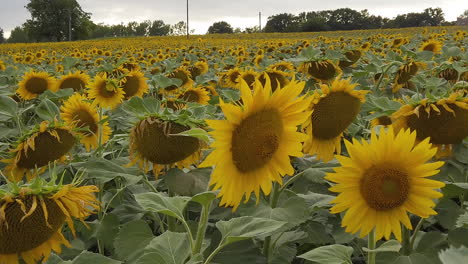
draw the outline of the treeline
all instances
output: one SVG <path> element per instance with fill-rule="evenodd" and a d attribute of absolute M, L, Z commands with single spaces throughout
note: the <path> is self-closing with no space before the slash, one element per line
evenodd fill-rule
<path fill-rule="evenodd" d="M 446 22 L 441 8 L 428 8 L 420 13 L 409 13 L 397 16 L 393 19 L 368 14 L 368 10 L 357 11 L 349 8 L 339 8 L 341 9 L 319 11 L 303 12 L 297 15 L 286 13 L 277 14 L 269 17 L 266 25 L 263 30 L 265 32 L 302 32 L 325 31 L 351 30 L 368 29 L 391 28 L 417 27 L 426 26 L 452 25 L 456 22 Z"/>

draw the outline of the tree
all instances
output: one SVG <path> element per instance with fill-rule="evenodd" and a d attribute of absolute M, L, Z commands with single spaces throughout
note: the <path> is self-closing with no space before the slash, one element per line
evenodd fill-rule
<path fill-rule="evenodd" d="M 218 34 L 229 33 L 233 33 L 234 30 L 230 24 L 224 21 L 219 21 L 221 22 L 217 22 L 213 23 L 213 25 L 209 27 L 208 32 L 210 34 Z"/>
<path fill-rule="evenodd" d="M 170 25 L 166 25 L 162 20 L 154 20 L 148 30 L 150 36 L 164 36 L 169 34 L 171 29 L 171 27 Z"/>
<path fill-rule="evenodd" d="M 445 20 L 443 10 L 440 8 L 427 8 L 424 10 L 425 20 L 425 24 L 429 26 L 440 26 Z"/>
<path fill-rule="evenodd" d="M 269 17 L 264 29 L 265 32 L 295 32 L 299 31 L 299 24 L 297 18 L 293 14 L 285 13 L 280 13 L 282 14 L 274 15 Z"/>
<path fill-rule="evenodd" d="M 171 25 L 170 30 L 170 34 L 173 35 L 177 36 L 181 35 L 185 35 L 187 31 L 187 26 L 185 22 L 183 21 L 179 21 L 179 22 L 173 25 Z"/>
<path fill-rule="evenodd" d="M 23 27 L 17 26 L 19 27 L 15 27 L 11 32 L 10 36 L 8 40 L 8 43 L 26 43 L 30 41 L 28 35 L 28 33 L 24 27 Z"/>
<path fill-rule="evenodd" d="M 0 29 L 0 44 L 5 42 L 4 33 L 3 29 L 1 27 Z"/>
<path fill-rule="evenodd" d="M 90 18 L 90 13 L 84 12 L 76 0 L 30 0 L 26 7 L 31 14 L 31 18 L 24 25 L 28 32 L 30 39 L 38 41 L 60 41 L 67 40 L 69 35 L 69 22 L 71 22 L 71 32 L 72 39 L 83 39 L 89 37 L 92 25 Z"/>

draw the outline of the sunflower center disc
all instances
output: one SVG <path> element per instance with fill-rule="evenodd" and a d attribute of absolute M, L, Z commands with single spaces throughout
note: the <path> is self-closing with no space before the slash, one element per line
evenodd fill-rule
<path fill-rule="evenodd" d="M 182 97 L 182 99 L 188 102 L 198 102 L 199 100 L 199 96 L 197 92 L 195 91 L 192 90 L 185 92 Z"/>
<path fill-rule="evenodd" d="M 242 76 L 242 77 L 250 88 L 253 88 L 253 86 L 255 82 L 255 75 L 251 74 L 246 74 Z"/>
<path fill-rule="evenodd" d="M 116 92 L 112 84 L 109 84 L 109 85 L 105 82 L 104 82 L 100 85 L 99 89 L 99 93 L 102 97 L 107 98 L 111 98 L 115 96 Z"/>
<path fill-rule="evenodd" d="M 281 139 L 283 128 L 281 117 L 277 110 L 273 109 L 269 109 L 260 111 L 249 116 L 241 122 L 233 132 L 232 137 L 232 156 L 233 162 L 239 171 L 244 172 L 248 172 L 253 171 L 262 167 L 270 161 L 277 150 Z"/>
<path fill-rule="evenodd" d="M 55 129 L 59 137 L 59 139 L 49 134 L 47 131 L 39 133 L 34 140 L 35 144 L 34 151 L 29 147 L 26 153 L 22 149 L 20 154 L 20 158 L 17 163 L 19 167 L 29 169 L 33 169 L 37 166 L 38 167 L 42 167 L 66 154 L 73 146 L 75 142 L 75 138 L 73 136 L 68 130 L 62 129 Z"/>
<path fill-rule="evenodd" d="M 336 74 L 336 70 L 333 64 L 329 62 L 325 61 L 312 61 L 314 62 L 310 62 L 308 69 L 308 73 L 312 76 L 318 79 L 323 80 L 329 80 L 333 78 Z"/>
<path fill-rule="evenodd" d="M 139 89 L 139 81 L 138 77 L 132 76 L 128 76 L 127 75 L 125 84 L 123 85 L 123 89 L 125 93 L 125 97 L 127 98 L 131 97 L 137 93 Z"/>
<path fill-rule="evenodd" d="M 73 120 L 76 120 L 77 124 L 76 122 L 77 127 L 81 128 L 88 127 L 89 129 L 92 133 L 86 131 L 82 133 L 86 136 L 90 136 L 94 134 L 97 134 L 98 130 L 98 126 L 91 114 L 87 111 L 81 109 L 77 111 L 75 111 L 73 116 Z"/>
<path fill-rule="evenodd" d="M 67 78 L 61 83 L 60 88 L 60 89 L 73 88 L 74 91 L 79 91 L 85 87 L 85 83 L 81 80 L 77 78 Z"/>
<path fill-rule="evenodd" d="M 383 211 L 392 209 L 402 205 L 406 200 L 409 194 L 409 186 L 408 177 L 406 173 L 396 169 L 381 167 L 371 167 L 365 172 L 360 185 L 360 192 L 364 199 L 371 208 L 379 211 Z"/>
<path fill-rule="evenodd" d="M 378 118 L 378 121 L 380 125 L 382 125 L 387 126 L 392 124 L 392 119 L 391 121 L 390 117 L 386 116 L 382 116 Z"/>
<path fill-rule="evenodd" d="M 55 202 L 51 199 L 43 198 L 48 212 L 48 219 L 46 222 L 40 201 L 37 197 L 37 206 L 35 210 L 31 215 L 20 222 L 20 219 L 26 214 L 21 210 L 21 206 L 16 202 L 8 204 L 5 209 L 5 221 L 0 223 L 0 254 L 13 254 L 27 251 L 36 248 L 51 238 L 54 233 L 61 227 L 65 220 L 65 216 Z M 33 204 L 33 196 L 26 196 L 22 200 L 26 208 L 27 213 Z M 47 227 L 47 222 L 51 225 Z M 0 203 L 0 207 L 4 204 Z"/>
<path fill-rule="evenodd" d="M 184 131 L 189 130 L 189 127 L 183 126 L 177 123 L 165 122 L 155 119 L 148 118 L 148 119 L 142 121 L 134 128 L 133 135 L 133 142 L 135 145 L 136 150 L 141 156 L 150 161 L 157 164 L 171 164 L 185 159 L 200 149 L 200 145 L 199 140 L 193 137 L 181 136 L 172 136 L 168 134 L 177 134 Z"/>
<path fill-rule="evenodd" d="M 407 122 L 409 128 L 416 130 L 418 139 L 422 140 L 430 136 L 430 142 L 434 144 L 456 144 L 462 142 L 463 139 L 468 136 L 468 126 L 466 125 L 468 122 L 468 110 L 460 108 L 454 104 L 448 104 L 446 105 L 455 112 L 451 113 L 441 106 L 439 106 L 440 113 L 433 111 L 431 111 L 429 116 L 423 108 L 419 108 L 419 117 L 414 114 L 409 116 Z"/>
<path fill-rule="evenodd" d="M 325 97 L 320 99 L 320 101 L 314 106 L 314 110 L 311 117 L 312 125 L 312 133 L 315 138 L 327 140 L 335 138 L 341 134 L 352 122 L 360 111 L 361 103 L 359 99 L 345 92 L 332 92 Z"/>
<path fill-rule="evenodd" d="M 40 94 L 47 90 L 47 86 L 48 84 L 46 80 L 42 78 L 34 77 L 33 77 L 26 82 L 25 86 L 28 91 L 35 94 Z"/>
<path fill-rule="evenodd" d="M 284 87 L 284 86 L 288 84 L 288 81 L 286 77 L 278 73 L 272 72 L 267 72 L 266 74 L 269 76 L 271 84 L 271 88 L 273 92 L 278 88 Z M 259 80 L 262 84 L 262 86 L 265 86 L 266 82 L 266 79 L 264 75 L 262 74 L 259 78 Z"/>

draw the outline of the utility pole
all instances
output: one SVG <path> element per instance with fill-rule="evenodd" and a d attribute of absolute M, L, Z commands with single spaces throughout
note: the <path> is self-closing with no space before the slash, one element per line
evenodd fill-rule
<path fill-rule="evenodd" d="M 68 20 L 69 24 L 68 22 L 69 26 L 68 28 L 69 34 L 69 41 L 73 40 L 72 39 L 72 34 L 71 29 L 72 31 L 71 20 L 72 22 L 71 13 L 71 8 L 68 9 L 69 13 L 68 11 L 69 17 L 69 22 Z"/>
<path fill-rule="evenodd" d="M 186 21 L 187 20 L 186 24 L 187 26 L 187 30 L 186 35 L 187 33 L 187 40 L 189 37 L 189 5 L 188 0 L 186 0 L 186 5 L 187 11 L 186 9 L 187 13 L 187 17 Z"/>
<path fill-rule="evenodd" d="M 262 27 L 261 26 L 261 12 L 259 12 L 259 30 L 260 32 Z"/>

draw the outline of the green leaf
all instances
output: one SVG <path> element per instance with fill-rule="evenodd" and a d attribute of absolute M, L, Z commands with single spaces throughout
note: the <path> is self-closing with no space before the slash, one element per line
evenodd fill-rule
<path fill-rule="evenodd" d="M 199 128 L 194 128 L 187 130 L 177 134 L 170 134 L 168 135 L 177 136 L 183 136 L 194 137 L 199 139 L 207 143 L 210 143 L 210 137 L 208 133 L 208 132 L 203 129 Z"/>
<path fill-rule="evenodd" d="M 73 258 L 72 264 L 88 264 L 92 263 L 107 264 L 119 264 L 123 262 L 119 261 L 118 261 L 104 256 L 100 254 L 90 252 L 86 251 L 83 251 L 83 252 L 74 259 Z"/>
<path fill-rule="evenodd" d="M 144 249 L 144 255 L 138 259 L 137 264 L 183 264 L 190 255 L 190 248 L 189 239 L 187 233 L 176 233 L 168 231 L 161 235 L 151 240 L 150 244 Z"/>
<path fill-rule="evenodd" d="M 334 199 L 336 197 L 335 196 L 317 193 L 310 192 L 306 194 L 298 194 L 298 196 L 303 198 L 311 209 L 318 208 L 331 207 L 330 201 Z"/>
<path fill-rule="evenodd" d="M 184 219 L 183 214 L 184 209 L 189 201 L 190 201 L 190 197 L 179 196 L 173 197 L 168 197 L 164 196 L 159 193 L 147 192 L 149 193 L 144 193 L 136 194 L 135 197 L 137 201 L 140 205 L 145 211 L 150 211 L 154 212 L 161 213 L 183 220 Z"/>
<path fill-rule="evenodd" d="M 168 171 L 165 175 L 164 179 L 168 187 L 176 193 L 176 194 L 184 196 L 192 196 L 199 193 L 205 192 L 208 188 L 208 184 L 211 171 L 211 168 L 203 168 L 195 169 L 185 173 L 185 172 L 177 168 L 173 168 Z"/>
<path fill-rule="evenodd" d="M 141 180 L 141 176 L 137 176 L 131 173 L 133 169 L 129 168 L 127 169 L 122 166 L 124 164 L 119 164 L 114 160 L 109 160 L 102 158 L 95 158 L 83 163 L 78 163 L 77 165 L 85 168 L 88 174 L 88 178 L 95 179 L 102 183 L 108 182 L 118 177 L 122 177 L 127 181 L 127 185 L 133 184 Z"/>
<path fill-rule="evenodd" d="M 433 261 L 429 258 L 422 254 L 418 253 L 414 253 L 409 256 L 401 256 L 396 259 L 392 264 L 434 264 L 437 263 Z"/>
<path fill-rule="evenodd" d="M 468 229 L 466 228 L 455 228 L 457 229 L 450 230 L 448 233 L 448 239 L 451 245 L 458 246 L 462 246 L 468 247 Z"/>
<path fill-rule="evenodd" d="M 144 98 L 138 97 L 133 97 L 130 99 L 122 104 L 122 109 L 126 112 L 132 115 L 137 117 L 141 116 L 145 116 L 149 114 L 158 113 L 160 109 L 160 102 L 157 98 L 149 97 Z"/>
<path fill-rule="evenodd" d="M 192 197 L 191 201 L 197 202 L 198 203 L 205 207 L 209 205 L 216 197 L 217 196 L 215 192 L 209 191 L 208 192 L 200 193 Z"/>
<path fill-rule="evenodd" d="M 151 229 L 145 221 L 141 220 L 137 220 L 130 222 L 126 223 L 120 230 L 114 242 L 116 254 L 123 260 L 132 262 L 139 258 L 143 253 L 145 246 L 147 246 L 154 237 Z"/>
<path fill-rule="evenodd" d="M 8 96 L 0 96 L 0 114 L 5 115 L 12 118 L 17 116 L 18 114 L 18 107 L 17 102 L 10 97 Z"/>
<path fill-rule="evenodd" d="M 371 250 L 365 247 L 361 248 L 366 252 L 398 252 L 402 246 L 401 245 L 397 240 L 390 240 L 385 242 L 375 249 Z"/>
<path fill-rule="evenodd" d="M 437 205 L 435 210 L 439 213 L 434 217 L 440 222 L 440 223 L 444 228 L 448 229 L 452 229 L 455 227 L 456 221 L 463 211 L 453 200 L 449 199 L 441 199 Z"/>
<path fill-rule="evenodd" d="M 108 214 L 104 216 L 104 217 L 99 223 L 97 227 L 97 230 L 96 237 L 102 241 L 106 249 L 110 250 L 114 249 L 113 244 L 118 232 L 119 223 L 119 219 L 116 215 L 112 214 Z"/>
<path fill-rule="evenodd" d="M 245 240 L 237 243 L 232 244 L 228 245 L 221 250 L 213 259 L 212 264 L 244 264 L 262 264 L 267 263 L 266 259 L 261 253 L 260 249 L 250 240 Z"/>
<path fill-rule="evenodd" d="M 465 211 L 465 213 L 459 216 L 459 217 L 456 222 L 456 227 L 461 227 L 468 228 L 468 211 Z"/>
<path fill-rule="evenodd" d="M 239 241 L 249 239 L 255 237 L 261 236 L 265 236 L 269 235 L 284 226 L 287 223 L 264 218 L 257 218 L 248 216 L 242 217 L 234 218 L 228 221 L 217 221 L 216 226 L 220 231 L 223 238 L 223 242 L 222 246 L 230 244 Z"/>
<path fill-rule="evenodd" d="M 430 231 L 432 232 L 427 232 L 423 234 L 419 240 L 417 242 L 415 247 L 416 251 L 420 252 L 429 251 L 427 250 L 432 251 L 442 245 L 444 245 L 447 239 L 447 234 L 444 234 L 438 231 Z"/>
<path fill-rule="evenodd" d="M 154 76 L 153 79 L 161 89 L 162 87 L 163 89 L 172 85 L 179 86 L 182 84 L 182 80 L 174 78 L 169 78 L 161 74 Z"/>
<path fill-rule="evenodd" d="M 299 53 L 299 57 L 301 57 L 307 60 L 315 60 L 317 56 L 321 54 L 321 50 L 312 46 L 309 46 L 309 47 L 302 49 L 300 55 Z"/>
<path fill-rule="evenodd" d="M 451 264 L 466 263 L 468 259 L 468 248 L 461 246 L 463 247 L 456 248 L 451 246 L 450 248 L 446 250 L 439 253 L 439 258 L 442 262 L 444 264 Z"/>
<path fill-rule="evenodd" d="M 331 245 L 319 247 L 312 250 L 297 257 L 301 258 L 318 263 L 337 264 L 352 264 L 351 257 L 353 251 L 352 247 L 345 246 L 337 244 L 333 244 L 335 245 Z"/>
<path fill-rule="evenodd" d="M 60 111 L 56 104 L 46 97 L 45 99 L 42 99 L 40 104 L 36 107 L 36 112 L 39 117 L 44 120 L 53 121 L 54 119 L 60 115 Z"/>

